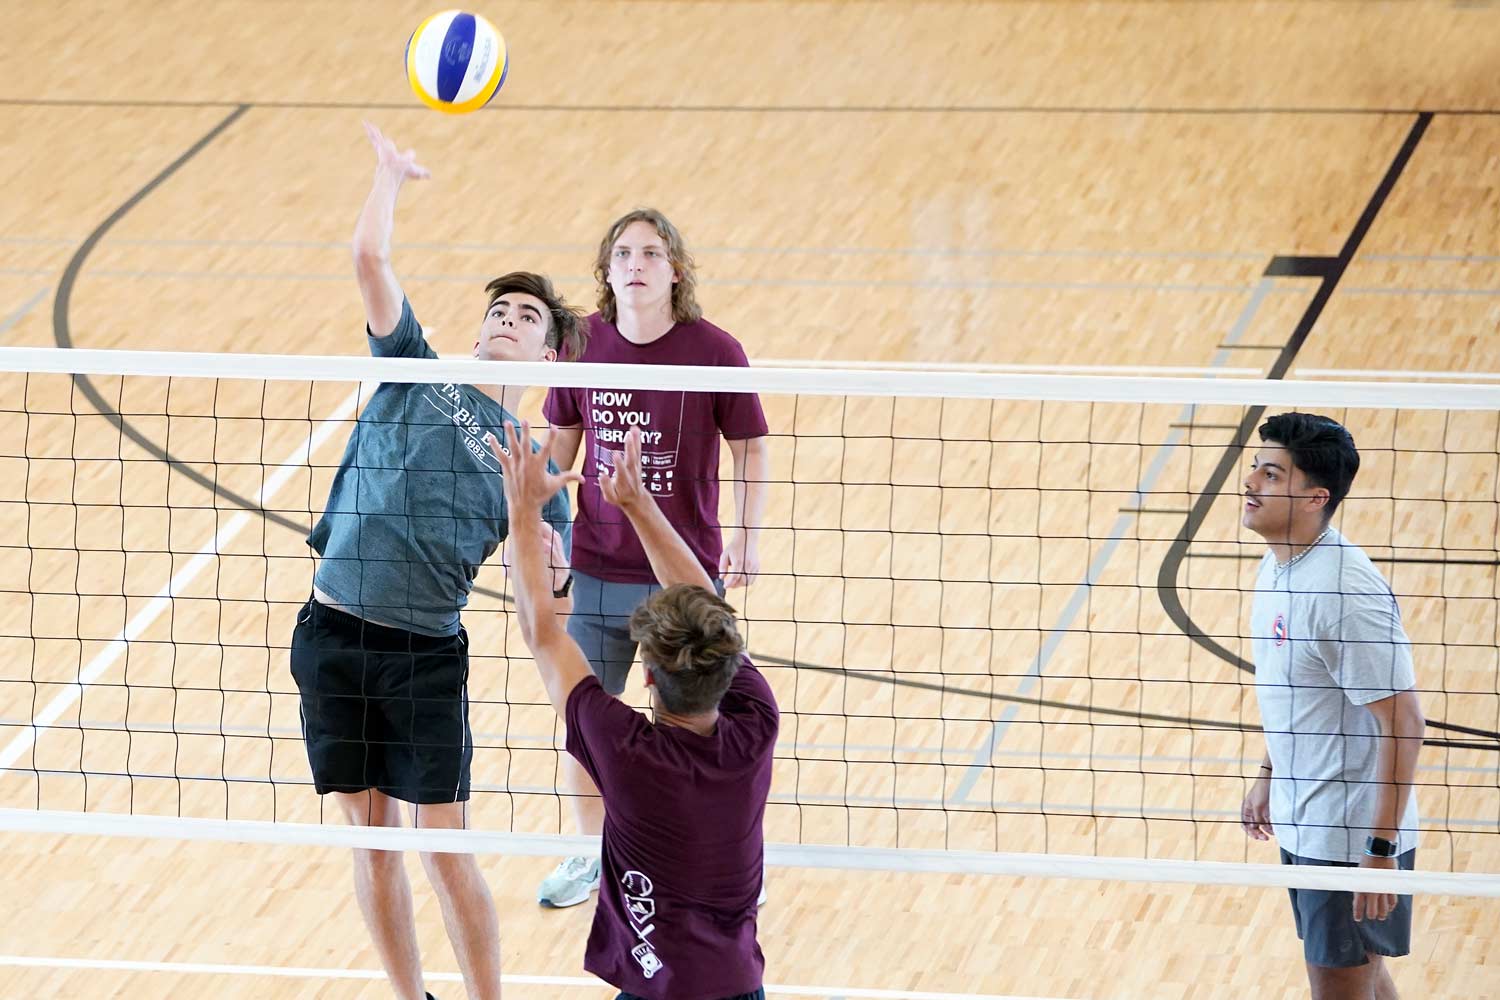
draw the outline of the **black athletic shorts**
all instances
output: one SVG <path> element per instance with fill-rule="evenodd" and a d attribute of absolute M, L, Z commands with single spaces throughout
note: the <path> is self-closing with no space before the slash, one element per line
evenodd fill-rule
<path fill-rule="evenodd" d="M 433 637 L 368 622 L 310 599 L 299 612 L 291 644 L 291 671 L 300 693 L 303 731 L 316 792 L 358 792 L 373 788 L 398 799 L 418 805 L 468 800 L 473 743 L 468 720 L 467 680 L 468 670 L 467 633 L 461 629 L 455 636 Z"/>

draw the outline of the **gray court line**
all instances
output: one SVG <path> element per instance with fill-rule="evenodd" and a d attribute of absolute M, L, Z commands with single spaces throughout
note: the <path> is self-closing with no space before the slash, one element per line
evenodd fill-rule
<path fill-rule="evenodd" d="M 43 288 L 15 311 L 0 321 L 0 336 L 7 332 L 33 309 L 44 300 L 51 290 L 50 286 Z"/>
<path fill-rule="evenodd" d="M 1263 261 L 1273 255 L 1268 251 L 1102 250 L 1082 248 L 1043 249 L 1039 248 L 895 247 L 869 247 L 849 246 L 805 247 L 743 246 L 693 246 L 695 256 L 722 255 L 909 257 L 945 257 L 987 259 L 1213 260 Z M 149 247 L 221 247 L 283 249 L 348 249 L 349 240 L 218 238 L 161 238 L 113 238 L 111 245 Z M 592 254 L 598 248 L 593 244 L 495 243 L 460 241 L 412 241 L 393 244 L 393 250 L 422 250 L 459 253 L 567 253 Z M 1360 260 L 1417 263 L 1500 263 L 1500 254 L 1410 253 L 1362 253 Z M 82 240 L 48 237 L 0 236 L 0 246 L 75 246 Z"/>
<path fill-rule="evenodd" d="M 303 733 L 295 726 L 256 727 L 195 723 L 153 723 L 92 720 L 85 726 L 55 724 L 45 728 L 54 731 L 76 731 L 141 735 L 184 735 L 242 739 L 259 738 L 301 742 Z M 1004 750 L 997 747 L 992 756 L 1024 762 L 1073 761 L 1143 764 L 1156 764 L 1171 768 L 1210 766 L 1252 767 L 1261 763 L 1262 757 L 1200 756 L 1051 751 Z M 969 750 L 960 747 L 803 742 L 777 743 L 777 750 L 807 755 L 834 751 L 844 754 L 902 754 L 940 757 L 936 765 L 956 764 L 973 756 Z M 522 745 L 561 752 L 564 748 L 559 737 L 513 733 L 474 732 L 473 737 L 478 749 L 515 749 Z M 1418 764 L 1418 770 L 1443 774 L 1481 774 L 1500 778 L 1500 760 L 1490 767 L 1429 764 Z M 809 763 L 882 764 L 901 766 L 929 766 L 910 761 L 895 762 L 888 759 L 856 760 L 845 757 L 782 757 L 777 759 L 805 761 Z M 1099 769 L 1099 773 L 1167 775 L 1178 774 L 1179 770 L 1166 771 L 1116 770 Z M 30 720 L 0 718 L 0 728 L 30 726 Z"/>
<path fill-rule="evenodd" d="M 1018 696 L 1027 696 L 1039 679 L 1079 613 L 1086 607 L 1093 585 L 1099 580 L 1121 541 L 1126 537 L 1137 515 L 1126 513 L 1118 516 L 1108 537 L 1090 564 L 1084 581 L 1076 586 L 1067 604 L 1051 627 L 1016 692 Z M 956 805 L 966 801 L 1018 712 L 1018 705 L 1009 705 L 994 723 L 986 739 L 977 750 L 949 801 Z M 1176 446 L 1185 436 L 1182 428 L 1174 428 L 1157 448 L 1148 468 L 1134 489 L 1135 506 L 1142 505 L 1169 461 Z M 1272 289 L 1273 279 L 1263 276 L 1223 342 L 1227 345 L 1235 345 L 1248 329 L 1256 313 Z M 1223 348 L 1216 351 L 1211 362 L 1212 367 L 1224 366 L 1232 355 L 1230 350 Z M 1184 406 L 1175 423 L 1184 424 L 1191 420 L 1194 406 Z"/>
<path fill-rule="evenodd" d="M 1002 813 L 1017 813 L 1041 817 L 1061 816 L 1137 820 L 1192 820 L 1239 821 L 1240 809 L 1153 807 L 1147 812 L 1138 801 L 1126 804 L 1092 803 L 1044 803 L 1033 800 L 1008 800 L 988 803 L 989 809 Z M 945 799 L 919 796 L 836 795 L 823 793 L 772 792 L 767 804 L 786 806 L 847 807 L 877 807 L 953 812 Z M 70 776 L 137 781 L 201 782 L 213 784 L 274 785 L 281 787 L 311 787 L 311 779 L 304 776 L 271 778 L 263 775 L 134 773 L 129 774 L 84 770 L 65 772 Z M 471 785 L 471 792 L 487 795 L 528 795 L 564 800 L 572 796 L 551 786 L 529 785 L 504 785 L 476 782 Z M 1493 832 L 1497 830 L 1497 818 L 1455 818 L 1428 816 L 1421 828 L 1425 832 L 1448 832 L 1454 828 L 1478 829 Z M 1445 826 L 1430 826 L 1434 818 L 1440 818 Z"/>
<path fill-rule="evenodd" d="M 1210 294 L 1235 294 L 1253 290 L 1255 286 L 1244 284 L 1129 282 L 1083 282 L 938 279 L 872 280 L 860 279 L 755 279 L 699 278 L 699 286 L 730 287 L 958 289 L 1112 292 L 1133 291 Z M 266 273 L 221 271 L 153 270 L 96 268 L 89 271 L 93 278 L 226 281 L 348 282 L 351 276 L 341 273 L 291 272 Z M 404 274 L 403 280 L 411 282 L 481 284 L 489 277 L 478 273 L 471 275 Z M 554 282 L 570 284 L 592 284 L 592 276 L 552 274 Z M 1290 293 L 1297 289 L 1282 289 Z"/>
<path fill-rule="evenodd" d="M 722 254 L 757 255 L 909 257 L 930 257 L 1048 259 L 1206 260 L 1263 261 L 1273 255 L 1269 252 L 1220 251 L 1049 249 L 1008 248 L 980 249 L 961 247 L 896 247 L 892 248 L 845 246 L 811 247 L 735 246 L 694 246 L 694 256 Z M 314 249 L 348 249 L 349 240 L 289 240 L 158 238 L 111 239 L 113 245 L 159 247 L 220 247 Z M 409 249 L 467 253 L 528 252 L 593 254 L 598 249 L 596 244 L 445 242 L 412 241 L 393 244 L 394 252 Z M 38 237 L 0 237 L 0 245 L 39 246 L 75 246 L 82 240 Z"/>

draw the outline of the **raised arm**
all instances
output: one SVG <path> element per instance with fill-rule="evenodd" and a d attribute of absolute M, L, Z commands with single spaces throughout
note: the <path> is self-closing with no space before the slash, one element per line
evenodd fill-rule
<path fill-rule="evenodd" d="M 492 435 L 488 442 L 500 463 L 509 516 L 508 563 L 513 569 L 513 590 L 522 638 L 531 650 L 550 701 L 560 716 L 565 714 L 568 697 L 578 682 L 593 674 L 585 656 L 565 628 L 567 604 L 554 597 L 555 577 L 547 555 L 560 560 L 562 551 L 552 528 L 541 519 L 542 505 L 567 484 L 581 478 L 574 472 L 550 473 L 547 466 L 551 450 L 551 438 L 538 453 L 532 452 L 529 425 L 523 423 L 520 429 L 509 423 L 504 430 L 505 448 Z"/>
<path fill-rule="evenodd" d="M 364 127 L 377 155 L 377 166 L 372 186 L 356 225 L 352 249 L 355 272 L 363 301 L 369 330 L 376 337 L 390 336 L 401 318 L 403 294 L 390 262 L 390 242 L 394 224 L 394 211 L 399 190 L 407 179 L 425 179 L 431 174 L 417 163 L 413 150 L 402 152 L 374 126 L 367 122 Z"/>
<path fill-rule="evenodd" d="M 613 469 L 606 475 L 601 475 L 599 482 L 604 498 L 624 513 L 637 533 L 657 581 L 664 587 L 680 584 L 690 584 L 713 590 L 713 583 L 695 556 L 646 490 L 641 475 L 641 438 L 638 428 L 632 428 L 625 438 L 623 452 L 612 453 Z"/>

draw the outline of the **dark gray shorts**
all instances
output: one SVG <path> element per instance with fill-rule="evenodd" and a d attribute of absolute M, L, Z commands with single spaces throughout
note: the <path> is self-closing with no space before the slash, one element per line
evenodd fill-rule
<path fill-rule="evenodd" d="M 628 625 L 631 614 L 652 593 L 660 589 L 659 585 L 609 582 L 575 571 L 573 575 L 573 609 L 567 625 L 567 632 L 579 645 L 605 690 L 616 698 L 622 694 L 637 653 L 637 644 L 630 639 Z M 714 585 L 721 597 L 726 593 L 722 580 L 714 579 Z"/>
<path fill-rule="evenodd" d="M 1409 953 L 1412 915 L 1412 896 L 1398 894 L 1396 906 L 1384 921 L 1363 920 L 1357 923 L 1353 918 L 1353 893 L 1293 888 L 1289 890 L 1298 936 L 1303 942 L 1307 964 L 1334 968 L 1353 967 L 1368 964 L 1367 953 L 1398 958 Z M 1281 850 L 1282 864 L 1335 867 L 1358 867 L 1352 864 L 1300 857 Z M 1415 852 L 1415 848 L 1398 857 L 1399 869 L 1410 871 L 1414 868 Z"/>

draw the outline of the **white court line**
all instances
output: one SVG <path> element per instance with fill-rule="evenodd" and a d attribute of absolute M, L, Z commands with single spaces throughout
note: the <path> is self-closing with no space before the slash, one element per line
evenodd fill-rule
<path fill-rule="evenodd" d="M 233 516 L 169 581 L 80 672 L 78 679 L 67 684 L 0 753 L 0 776 L 9 770 L 23 771 L 29 769 L 13 767 L 35 743 L 38 731 L 49 727 L 81 697 L 85 686 L 95 681 L 118 661 L 132 642 L 143 634 L 172 604 L 174 598 L 206 568 L 212 565 L 222 549 L 253 521 L 252 513 L 241 511 Z M 365 386 L 361 384 L 290 453 L 264 483 L 255 500 L 257 506 L 264 506 L 310 459 L 311 454 L 323 445 L 355 411 Z"/>
<path fill-rule="evenodd" d="M 751 364 L 756 367 L 850 370 L 937 371 L 1044 374 L 1064 374 L 1192 376 L 1217 377 L 1227 375 L 1251 377 L 1261 377 L 1264 371 L 1259 368 L 1239 367 L 1123 365 L 1012 364 L 976 362 L 921 362 L 842 360 L 776 359 L 753 358 Z"/>
<path fill-rule="evenodd" d="M 1298 368 L 1292 373 L 1297 377 L 1317 379 L 1340 379 L 1418 381 L 1425 380 L 1472 382 L 1500 381 L 1500 372 L 1470 372 L 1401 370 Z"/>
<path fill-rule="evenodd" d="M 386 975 L 381 970 L 240 965 L 236 964 L 160 962 L 37 956 L 0 955 L 0 967 L 95 969 L 113 971 L 273 977 L 282 978 L 384 980 Z M 877 1000 L 1062 1000 L 1066 999 L 983 994 L 767 984 L 765 988 L 769 996 L 844 997 Z M 599 988 L 606 984 L 593 976 L 579 977 L 502 974 L 504 985 L 530 985 Z M 462 982 L 459 973 L 427 972 L 423 978 L 437 982 Z"/>

